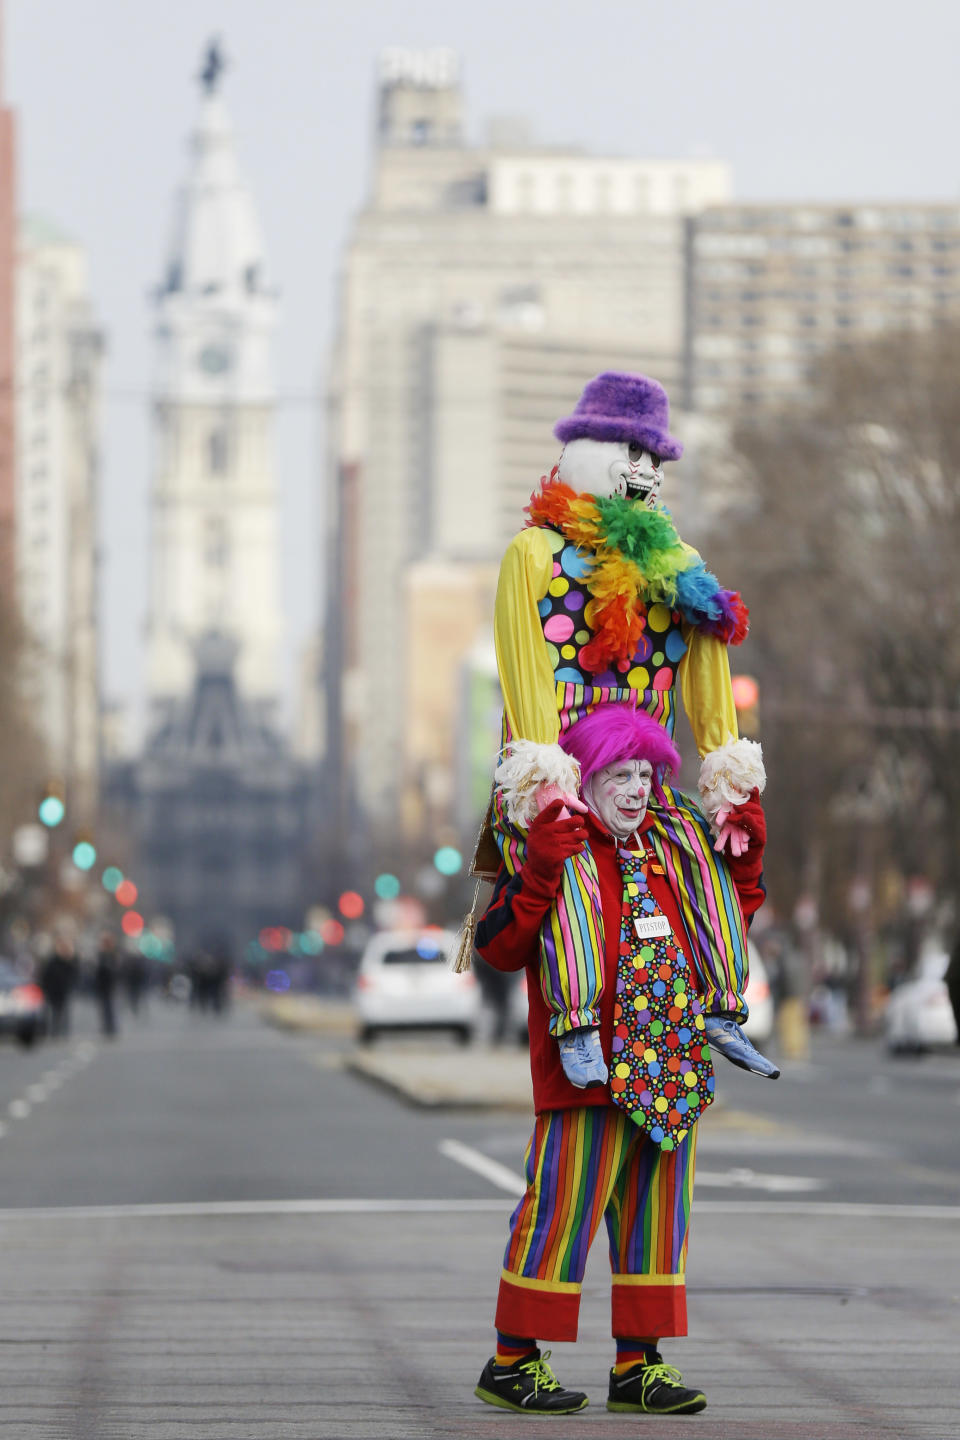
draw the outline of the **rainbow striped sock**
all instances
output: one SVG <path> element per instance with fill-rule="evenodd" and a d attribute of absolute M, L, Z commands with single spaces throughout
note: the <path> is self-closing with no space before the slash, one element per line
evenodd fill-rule
<path fill-rule="evenodd" d="M 641 1339 L 629 1337 L 616 1337 L 616 1360 L 613 1368 L 614 1374 L 621 1375 L 637 1364 L 653 1364 L 659 1362 L 658 1341 L 651 1339 Z"/>
<path fill-rule="evenodd" d="M 509 1367 L 530 1356 L 537 1348 L 535 1339 L 522 1338 L 509 1335 L 497 1331 L 496 1351 L 494 1361 L 495 1365 L 503 1367 Z"/>

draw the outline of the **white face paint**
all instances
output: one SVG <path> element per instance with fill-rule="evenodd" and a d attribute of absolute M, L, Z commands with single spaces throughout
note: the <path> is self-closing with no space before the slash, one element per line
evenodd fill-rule
<path fill-rule="evenodd" d="M 652 767 L 650 761 L 633 759 L 615 762 L 594 773 L 584 789 L 584 798 L 590 809 L 613 836 L 621 840 L 627 840 L 640 825 L 646 813 L 652 786 Z"/>
<path fill-rule="evenodd" d="M 663 480 L 662 459 L 634 443 L 615 441 L 598 441 L 587 439 L 574 439 L 566 443 L 560 459 L 558 473 L 559 479 L 572 487 L 578 493 L 588 493 L 598 496 L 624 495 L 644 500 L 648 508 L 654 508 Z"/>

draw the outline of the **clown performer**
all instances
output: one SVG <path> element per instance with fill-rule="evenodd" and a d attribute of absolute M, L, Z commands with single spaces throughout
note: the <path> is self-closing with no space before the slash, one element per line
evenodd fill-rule
<path fill-rule="evenodd" d="M 531 1066 L 536 1122 L 526 1159 L 527 1188 L 511 1219 L 496 1308 L 496 1348 L 474 1392 L 489 1404 L 523 1412 L 565 1414 L 584 1408 L 587 1395 L 562 1388 L 537 1340 L 576 1341 L 581 1287 L 589 1248 L 603 1217 L 607 1225 L 612 1273 L 612 1327 L 617 1356 L 609 1379 L 609 1410 L 690 1415 L 707 1405 L 702 1391 L 684 1386 L 680 1373 L 661 1358 L 660 1340 L 686 1334 L 685 1273 L 698 1121 L 713 1099 L 715 1080 L 683 919 L 668 870 L 683 851 L 657 839 L 657 821 L 646 805 L 680 761 L 666 729 L 639 708 L 604 704 L 562 734 L 561 745 L 579 763 L 587 814 L 564 814 L 563 798 L 556 798 L 531 821 L 524 859 L 513 873 L 502 864 L 490 903 L 477 928 L 476 946 L 487 962 L 501 970 L 527 969 Z M 609 1086 L 581 1090 L 568 1079 L 550 1030 L 554 1018 L 539 988 L 540 939 L 562 886 L 565 866 L 589 847 L 595 869 L 602 923 L 598 965 L 601 1052 L 612 1068 Z M 756 799 L 744 803 L 739 817 L 752 838 L 748 849 L 717 863 L 737 891 L 741 910 L 748 918 L 762 902 L 763 811 Z"/>
<path fill-rule="evenodd" d="M 523 863 L 527 829 L 538 812 L 558 798 L 576 811 L 577 772 L 557 740 L 598 706 L 627 703 L 646 712 L 673 738 L 679 688 L 701 759 L 698 805 L 667 786 L 654 799 L 652 837 L 679 908 L 684 936 L 698 973 L 710 1046 L 739 1067 L 774 1079 L 780 1072 L 745 1036 L 747 960 L 743 915 L 717 851 L 738 855 L 750 842 L 741 807 L 756 802 L 765 782 L 759 744 L 739 738 L 726 647 L 746 637 L 748 613 L 738 594 L 722 589 L 694 549 L 681 542 L 668 512 L 658 502 L 665 460 L 679 458 L 683 448 L 668 432 L 669 400 L 657 381 L 641 376 L 607 371 L 588 383 L 574 413 L 554 428 L 564 447 L 558 464 L 529 501 L 527 527 L 511 541 L 501 565 L 495 609 L 495 644 L 504 705 L 503 753 L 496 775 L 492 814 L 493 830 L 504 866 L 514 875 Z M 589 849 L 568 858 L 549 924 L 542 931 L 540 980 L 566 1075 L 579 1088 L 604 1085 L 608 1077 L 600 1052 L 597 1003 L 602 976 L 595 958 L 603 953 L 597 872 Z"/>

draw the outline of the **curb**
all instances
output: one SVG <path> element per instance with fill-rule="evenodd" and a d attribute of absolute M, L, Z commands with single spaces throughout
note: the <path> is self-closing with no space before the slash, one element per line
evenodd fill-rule
<path fill-rule="evenodd" d="M 470 1065 L 470 1052 L 465 1052 L 461 1080 L 450 1076 L 448 1059 L 439 1068 L 432 1057 L 384 1055 L 379 1056 L 356 1052 L 344 1058 L 344 1069 L 415 1108 L 435 1110 L 509 1111 L 530 1114 L 534 1111 L 527 1055 L 518 1055 L 519 1064 L 506 1066 L 507 1080 L 505 1085 L 503 1057 L 500 1052 L 485 1052 L 478 1076 L 476 1064 Z M 496 1056 L 497 1077 L 486 1083 L 483 1071 L 489 1063 L 488 1054 Z"/>

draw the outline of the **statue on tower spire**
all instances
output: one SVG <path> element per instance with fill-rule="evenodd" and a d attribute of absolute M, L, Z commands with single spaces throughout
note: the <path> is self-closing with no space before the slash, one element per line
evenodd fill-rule
<path fill-rule="evenodd" d="M 223 54 L 222 45 L 219 37 L 214 37 L 208 44 L 205 56 L 204 65 L 199 77 L 203 89 L 208 96 L 216 92 L 221 74 L 226 67 L 226 62 Z"/>

